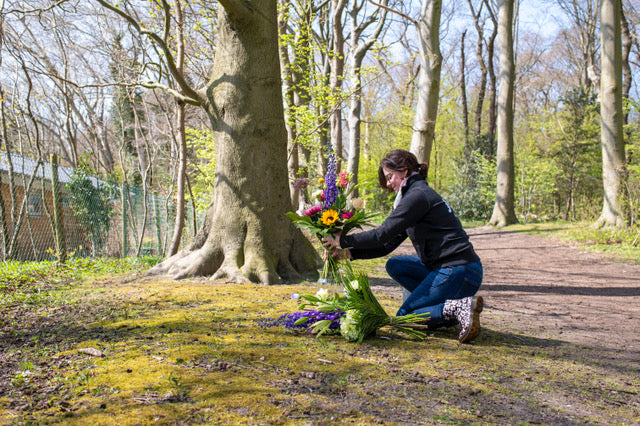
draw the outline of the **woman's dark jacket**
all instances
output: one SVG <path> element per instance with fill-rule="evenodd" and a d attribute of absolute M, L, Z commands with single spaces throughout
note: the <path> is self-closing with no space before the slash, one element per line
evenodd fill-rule
<path fill-rule="evenodd" d="M 466 264 L 480 261 L 459 220 L 445 200 L 434 190 L 430 187 L 421 175 L 417 174 L 410 177 L 405 186 L 401 187 L 402 197 L 398 205 L 380 226 L 374 229 L 358 233 L 340 236 L 340 244 L 342 248 L 349 248 L 354 259 L 364 259 L 385 256 L 398 247 L 408 236 L 422 262 L 430 269 Z"/>

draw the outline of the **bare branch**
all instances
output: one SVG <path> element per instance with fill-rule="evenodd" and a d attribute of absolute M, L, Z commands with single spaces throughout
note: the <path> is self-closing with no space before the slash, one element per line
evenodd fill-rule
<path fill-rule="evenodd" d="M 371 0 L 368 0 L 371 4 L 376 6 L 387 10 L 400 16 L 409 21 L 415 25 L 417 25 L 417 21 L 413 18 L 401 12 L 384 5 L 377 3 Z"/>
<path fill-rule="evenodd" d="M 102 6 L 116 13 L 124 19 L 141 34 L 150 38 L 154 43 L 160 47 L 166 59 L 166 63 L 171 75 L 175 78 L 183 93 L 180 97 L 187 99 L 191 99 L 191 103 L 195 100 L 200 100 L 201 98 L 197 91 L 193 88 L 189 84 L 182 73 L 180 73 L 172 53 L 167 44 L 160 36 L 152 31 L 145 28 L 137 22 L 134 18 L 121 8 L 115 6 L 104 0 L 95 0 Z M 173 89 L 172 94 L 179 93 Z M 166 7 L 164 12 L 168 13 Z"/>
<path fill-rule="evenodd" d="M 41 14 L 48 11 L 53 9 L 71 0 L 59 0 L 46 7 L 42 8 L 26 9 L 12 9 L 3 13 L 6 14 L 25 14 L 23 15 L 32 14 Z M 4 0 L 0 0 L 0 10 L 2 10 L 4 6 Z"/>

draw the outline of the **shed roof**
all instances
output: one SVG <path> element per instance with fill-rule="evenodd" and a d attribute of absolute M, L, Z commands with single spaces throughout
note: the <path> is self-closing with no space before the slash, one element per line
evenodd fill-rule
<path fill-rule="evenodd" d="M 10 157 L 14 173 L 31 176 L 36 168 L 38 161 L 21 155 L 12 153 Z M 64 184 L 72 182 L 72 176 L 73 168 L 62 166 L 58 166 L 58 172 L 59 182 Z M 43 161 L 41 166 L 37 169 L 36 177 L 49 181 L 51 180 L 51 162 Z M 9 157 L 6 152 L 0 152 L 0 171 L 9 172 Z M 97 186 L 98 184 L 103 182 L 93 176 L 88 178 Z"/>

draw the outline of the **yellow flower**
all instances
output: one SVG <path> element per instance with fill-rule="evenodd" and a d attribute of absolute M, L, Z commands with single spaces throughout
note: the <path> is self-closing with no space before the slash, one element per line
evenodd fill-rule
<path fill-rule="evenodd" d="M 320 220 L 322 224 L 329 226 L 331 225 L 339 219 L 339 216 L 337 211 L 332 209 L 330 209 L 323 212 Z"/>
<path fill-rule="evenodd" d="M 321 176 L 318 180 L 318 183 L 322 185 L 323 184 L 325 183 L 325 179 L 322 177 Z"/>

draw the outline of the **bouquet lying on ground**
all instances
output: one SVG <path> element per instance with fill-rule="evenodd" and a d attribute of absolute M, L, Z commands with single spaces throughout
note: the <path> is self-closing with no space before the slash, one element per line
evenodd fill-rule
<path fill-rule="evenodd" d="M 350 200 L 349 196 L 354 188 L 347 173 L 336 174 L 336 162 L 335 153 L 331 152 L 329 156 L 328 170 L 325 178 L 318 180 L 324 186 L 313 195 L 319 202 L 299 213 L 289 212 L 285 214 L 300 228 L 307 228 L 310 233 L 314 234 L 321 240 L 329 234 L 335 235 L 339 232 L 345 233 L 354 228 L 359 228 L 369 223 L 371 216 L 366 213 L 363 208 L 363 200 L 358 198 Z M 340 279 L 338 261 L 329 254 L 324 262 L 324 266 L 320 278 L 322 283 L 330 281 L 338 284 Z M 309 180 L 304 178 L 298 180 L 294 185 L 306 191 Z"/>
<path fill-rule="evenodd" d="M 389 316 L 372 293 L 367 275 L 361 272 L 355 272 L 349 261 L 345 261 L 346 270 L 342 278 L 344 294 L 330 293 L 326 290 L 322 289 L 314 295 L 304 294 L 299 296 L 304 302 L 299 306 L 300 312 L 285 314 L 274 320 L 270 319 L 264 320 L 260 323 L 263 327 L 284 326 L 289 330 L 309 332 L 318 335 L 339 333 L 348 341 L 361 343 L 365 338 L 375 335 L 378 329 L 385 327 L 389 327 L 405 333 L 415 338 L 424 339 L 426 326 L 424 322 L 428 320 L 430 314 L 412 314 L 401 316 Z"/>

